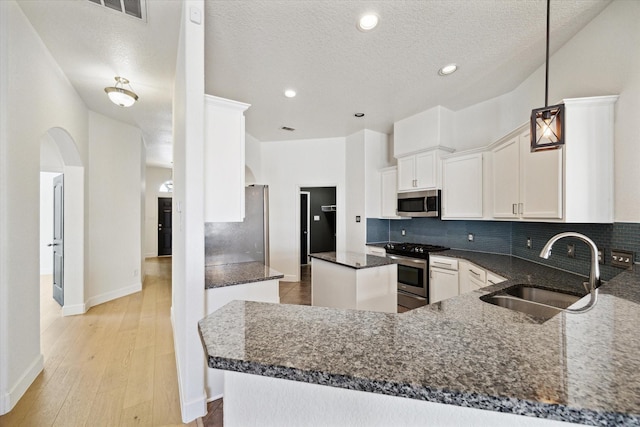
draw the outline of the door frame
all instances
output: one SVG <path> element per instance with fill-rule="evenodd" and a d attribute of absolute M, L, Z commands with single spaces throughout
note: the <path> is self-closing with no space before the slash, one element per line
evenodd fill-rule
<path fill-rule="evenodd" d="M 311 193 L 307 191 L 299 191 L 299 201 L 298 205 L 301 206 L 301 197 L 303 194 L 307 196 L 307 227 L 306 244 L 307 262 L 304 264 L 299 265 L 308 265 L 309 261 L 308 256 L 310 252 L 310 236 L 311 232 L 310 227 L 310 205 Z M 303 232 L 299 229 L 299 235 Z M 299 255 L 298 259 L 300 260 L 301 258 Z M 300 210 L 300 217 L 302 214 Z M 301 252 L 302 248 L 298 251 Z M 302 221 L 298 221 L 299 224 Z M 301 239 L 298 240 L 301 241 Z"/>
<path fill-rule="evenodd" d="M 296 184 L 293 200 L 295 200 L 295 222 L 294 229 L 289 229 L 292 234 L 293 230 L 297 230 L 296 235 L 296 269 L 294 280 L 296 282 L 300 281 L 300 252 L 301 252 L 299 235 L 300 229 L 300 199 L 299 195 L 303 188 L 334 187 L 336 192 L 336 251 L 345 251 L 345 246 L 343 236 L 339 238 L 340 232 L 344 226 L 344 208 L 342 203 L 344 196 L 343 191 L 343 187 L 335 182 L 324 183 L 322 182 L 315 182 L 311 183 Z"/>

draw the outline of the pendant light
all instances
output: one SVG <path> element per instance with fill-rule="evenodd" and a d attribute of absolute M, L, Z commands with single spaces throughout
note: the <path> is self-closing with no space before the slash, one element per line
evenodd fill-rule
<path fill-rule="evenodd" d="M 545 62 L 546 66 L 545 75 L 545 107 L 532 110 L 531 115 L 530 133 L 531 135 L 531 152 L 552 148 L 558 148 L 564 144 L 564 104 L 548 106 L 548 88 L 549 66 L 549 38 L 550 16 L 550 0 L 547 1 L 546 40 L 546 57 Z"/>
<path fill-rule="evenodd" d="M 115 86 L 104 88 L 105 92 L 108 94 L 109 98 L 113 103 L 122 107 L 130 107 L 138 100 L 138 96 L 134 93 L 132 89 L 128 79 L 122 77 L 116 76 L 115 78 L 116 82 Z M 125 89 L 123 85 L 128 85 L 130 89 Z"/>

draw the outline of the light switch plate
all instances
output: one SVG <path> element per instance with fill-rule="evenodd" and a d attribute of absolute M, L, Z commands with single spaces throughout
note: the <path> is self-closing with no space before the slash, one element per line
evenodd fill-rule
<path fill-rule="evenodd" d="M 320 221 L 320 216 L 318 215 L 314 215 L 313 218 L 314 221 Z"/>

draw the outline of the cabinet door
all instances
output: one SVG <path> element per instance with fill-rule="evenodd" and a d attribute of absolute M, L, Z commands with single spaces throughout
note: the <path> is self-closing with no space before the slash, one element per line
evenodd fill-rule
<path fill-rule="evenodd" d="M 517 217 L 518 213 L 519 193 L 519 180 L 520 176 L 519 163 L 520 148 L 519 145 L 519 138 L 516 137 L 493 150 L 493 160 L 492 164 L 493 176 L 493 216 L 497 218 L 512 218 Z"/>
<path fill-rule="evenodd" d="M 469 218 L 482 218 L 483 214 L 483 174 L 482 153 L 446 159 L 443 164 L 442 219 Z"/>
<path fill-rule="evenodd" d="M 487 279 L 486 277 L 487 286 L 493 285 L 505 281 L 506 279 L 496 274 L 491 272 L 487 272 Z"/>
<path fill-rule="evenodd" d="M 381 173 L 381 215 L 383 218 L 396 217 L 397 215 L 396 211 L 397 207 L 397 171 L 395 168 L 392 170 L 386 170 Z"/>
<path fill-rule="evenodd" d="M 398 182 L 398 191 L 415 190 L 415 175 L 416 171 L 415 156 L 406 156 L 398 159 L 398 168 L 397 172 L 398 174 L 397 178 Z"/>
<path fill-rule="evenodd" d="M 429 304 L 447 299 L 459 295 L 458 284 L 458 271 L 446 270 L 442 269 L 432 268 L 430 276 L 429 297 Z"/>
<path fill-rule="evenodd" d="M 415 176 L 417 189 L 435 189 L 437 185 L 437 153 L 434 151 L 430 151 L 423 153 L 415 154 Z"/>
<path fill-rule="evenodd" d="M 520 156 L 520 213 L 523 218 L 546 218 L 553 219 L 562 218 L 562 174 L 563 148 L 545 150 L 534 152 L 530 152 L 530 133 L 526 132 L 520 136 L 520 145 L 521 149 Z"/>
<path fill-rule="evenodd" d="M 462 294 L 485 287 L 486 285 L 486 270 L 466 261 L 459 261 L 459 282 L 460 294 Z"/>

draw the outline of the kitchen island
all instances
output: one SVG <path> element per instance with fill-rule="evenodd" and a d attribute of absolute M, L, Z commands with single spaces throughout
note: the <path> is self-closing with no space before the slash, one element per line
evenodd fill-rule
<path fill-rule="evenodd" d="M 312 260 L 311 277 L 311 288 L 312 292 L 311 305 L 316 306 L 365 310 L 393 313 L 397 312 L 397 266 L 391 259 L 355 252 L 325 252 L 309 254 Z"/>
<path fill-rule="evenodd" d="M 205 266 L 205 309 L 208 314 L 213 312 L 230 302 L 235 300 L 274 303 L 279 303 L 279 279 L 284 278 L 283 274 L 259 262 L 244 262 L 227 264 Z M 207 369 L 205 383 L 208 398 L 213 399 L 221 396 L 224 388 L 224 379 L 223 372 L 215 369 Z"/>
<path fill-rule="evenodd" d="M 589 425 L 640 425 L 640 272 L 626 270 L 601 287 L 599 301 L 593 309 L 583 314 L 561 313 L 546 321 L 480 301 L 480 297 L 519 283 L 540 284 L 583 292 L 582 277 L 509 256 L 451 251 L 449 255 L 467 259 L 504 276 L 507 281 L 401 314 L 243 302 L 232 302 L 198 323 L 210 367 L 225 370 L 225 425 L 242 425 L 298 425 L 553 425 L 558 421 Z"/>

